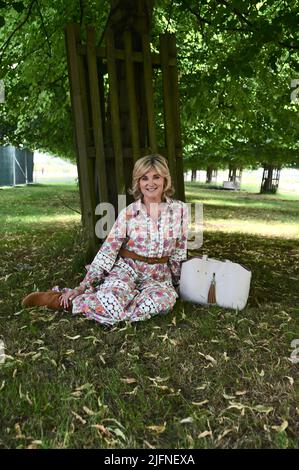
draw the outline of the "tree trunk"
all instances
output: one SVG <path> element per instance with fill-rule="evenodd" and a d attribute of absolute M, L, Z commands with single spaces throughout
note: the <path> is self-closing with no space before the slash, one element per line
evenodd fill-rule
<path fill-rule="evenodd" d="M 262 180 L 260 191 L 260 193 L 276 193 L 278 188 L 280 175 L 280 168 L 276 167 L 272 165 L 264 165 L 264 168 Z"/>
<path fill-rule="evenodd" d="M 196 169 L 192 169 L 191 177 L 191 181 L 196 181 L 196 176 L 197 170 Z"/>
<path fill-rule="evenodd" d="M 241 185 L 242 169 L 243 168 L 238 168 L 237 166 L 231 165 L 229 166 L 229 170 L 228 181 L 234 182 L 233 183 L 237 186 L 235 187 L 239 187 Z"/>
<path fill-rule="evenodd" d="M 228 181 L 236 182 L 236 179 L 237 167 L 236 167 L 232 165 L 230 165 L 229 168 L 229 172 Z"/>
<path fill-rule="evenodd" d="M 212 178 L 213 168 L 210 166 L 208 166 L 206 172 L 206 183 L 210 183 L 212 182 Z"/>

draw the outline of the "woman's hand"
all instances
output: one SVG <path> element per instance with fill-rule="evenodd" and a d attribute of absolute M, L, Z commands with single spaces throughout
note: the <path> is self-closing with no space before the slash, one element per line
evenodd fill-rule
<path fill-rule="evenodd" d="M 59 297 L 61 307 L 62 305 L 66 310 L 71 304 L 73 299 L 80 295 L 82 295 L 85 289 L 81 286 L 74 289 L 64 293 Z"/>

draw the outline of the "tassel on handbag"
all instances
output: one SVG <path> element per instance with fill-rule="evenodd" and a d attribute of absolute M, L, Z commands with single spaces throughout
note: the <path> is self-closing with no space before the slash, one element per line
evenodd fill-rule
<path fill-rule="evenodd" d="M 215 304 L 216 302 L 216 288 L 215 273 L 213 273 L 213 277 L 211 283 L 208 294 L 208 299 L 207 299 L 209 304 Z"/>

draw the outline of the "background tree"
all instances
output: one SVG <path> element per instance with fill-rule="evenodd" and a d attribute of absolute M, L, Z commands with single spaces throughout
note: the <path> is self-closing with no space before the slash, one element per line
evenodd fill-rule
<path fill-rule="evenodd" d="M 187 0 L 156 0 L 152 20 L 152 46 L 154 50 L 158 46 L 158 34 L 166 30 L 176 33 L 180 74 L 181 116 L 186 168 L 192 160 L 193 168 L 206 168 L 209 162 L 220 168 L 231 164 L 252 168 L 265 164 L 298 167 L 298 105 L 290 100 L 290 83 L 299 75 L 298 0 L 292 2 L 276 0 L 255 3 L 239 1 Z M 102 41 L 111 6 L 106 0 L 96 1 L 25 0 L 21 2 L 0 2 L 0 77 L 4 79 L 6 91 L 6 103 L 0 106 L 0 141 L 37 148 L 74 159 L 72 125 L 64 39 L 64 27 L 69 21 L 79 22 L 84 30 L 84 23 L 96 26 L 98 45 Z M 158 129 L 163 130 L 162 114 L 157 112 Z M 163 100 L 156 91 L 158 104 Z M 133 3 L 123 1 L 124 6 Z"/>

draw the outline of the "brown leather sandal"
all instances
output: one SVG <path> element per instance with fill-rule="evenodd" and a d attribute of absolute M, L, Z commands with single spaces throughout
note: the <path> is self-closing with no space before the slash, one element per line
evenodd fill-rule
<path fill-rule="evenodd" d="M 22 306 L 27 307 L 40 306 L 44 306 L 50 309 L 57 310 L 64 310 L 64 307 L 60 303 L 59 297 L 62 295 L 60 292 L 49 291 L 45 292 L 34 292 L 25 297 L 22 302 Z M 71 306 L 68 308 L 71 309 Z"/>

